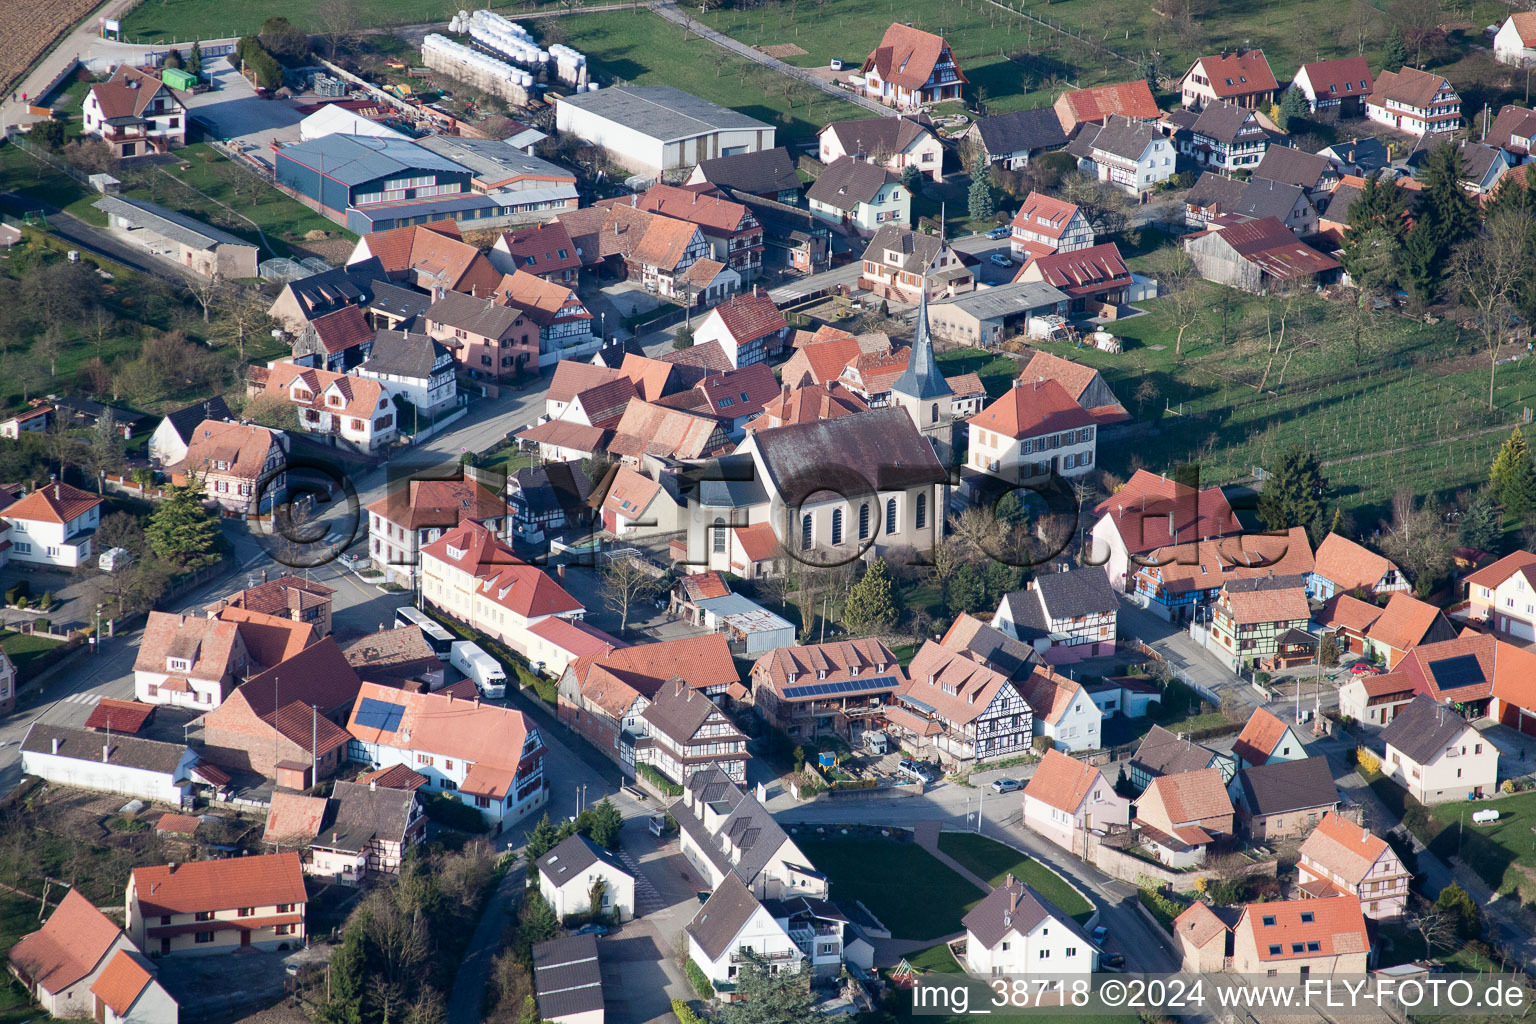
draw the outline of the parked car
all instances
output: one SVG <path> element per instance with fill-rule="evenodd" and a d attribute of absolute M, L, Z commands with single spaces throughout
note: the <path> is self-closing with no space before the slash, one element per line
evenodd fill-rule
<path fill-rule="evenodd" d="M 1100 968 L 1106 970 L 1120 970 L 1124 968 L 1125 958 L 1123 954 L 1115 953 L 1111 954 L 1105 954 L 1101 956 L 1099 963 Z"/>
<path fill-rule="evenodd" d="M 1351 666 L 1350 671 L 1354 675 L 1377 674 L 1381 673 L 1381 668 L 1369 662 L 1364 661 L 1360 661 Z"/>
<path fill-rule="evenodd" d="M 1014 792 L 1023 788 L 1024 783 L 1017 779 L 1005 777 L 1001 777 L 994 780 L 991 785 L 995 792 L 1003 794 Z"/>
<path fill-rule="evenodd" d="M 592 934 L 599 937 L 607 935 L 608 931 L 607 927 L 596 923 L 590 923 L 579 927 L 574 934 Z"/>
<path fill-rule="evenodd" d="M 1004 267 L 1011 267 L 1013 263 L 1012 259 L 1009 255 L 1001 253 L 993 253 L 989 258 L 989 262 L 995 266 Z"/>
<path fill-rule="evenodd" d="M 1102 945 L 1109 933 L 1108 928 L 1102 924 L 1094 928 L 1091 934 L 1092 941 L 1097 945 Z"/>
<path fill-rule="evenodd" d="M 1008 237 L 1012 231 L 1008 225 L 1001 225 L 992 229 L 985 234 L 987 238 L 996 240 Z"/>

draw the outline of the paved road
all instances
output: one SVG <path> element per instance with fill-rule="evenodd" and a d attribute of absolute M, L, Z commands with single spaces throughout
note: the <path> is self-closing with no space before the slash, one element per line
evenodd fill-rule
<path fill-rule="evenodd" d="M 121 46 L 99 38 L 97 34 L 98 18 L 121 18 L 140 0 L 108 0 L 80 22 L 22 81 L 13 86 L 16 99 L 12 100 L 10 92 L 0 97 L 0 126 L 15 124 L 26 125 L 41 119 L 26 113 L 27 103 L 19 99 L 23 94 L 34 100 L 43 88 L 61 73 L 71 60 L 78 58 L 86 61 L 109 54 L 113 48 Z M 118 62 L 131 58 L 118 57 Z"/>

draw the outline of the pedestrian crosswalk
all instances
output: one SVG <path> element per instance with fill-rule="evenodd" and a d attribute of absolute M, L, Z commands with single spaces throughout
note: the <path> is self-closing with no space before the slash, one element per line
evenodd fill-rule
<path fill-rule="evenodd" d="M 619 859 L 635 880 L 635 915 L 642 916 L 658 912 L 668 906 L 667 901 L 656 887 L 640 868 L 631 854 L 622 850 L 618 854 Z"/>
<path fill-rule="evenodd" d="M 93 693 L 75 693 L 61 698 L 63 702 L 68 703 L 89 706 L 94 706 L 101 700 L 100 695 Z"/>

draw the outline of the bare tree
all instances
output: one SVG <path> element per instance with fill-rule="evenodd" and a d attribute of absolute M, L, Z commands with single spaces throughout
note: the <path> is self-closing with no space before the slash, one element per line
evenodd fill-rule
<path fill-rule="evenodd" d="M 1415 908 L 1409 915 L 1409 925 L 1420 935 L 1425 947 L 1425 958 L 1432 958 L 1436 947 L 1450 950 L 1456 941 L 1455 923 L 1447 913 L 1433 903 L 1421 897 L 1415 897 Z"/>
<path fill-rule="evenodd" d="M 319 34 L 327 45 L 330 59 L 334 61 L 339 46 L 349 41 L 359 28 L 361 21 L 357 0 L 325 0 L 314 10 L 320 30 Z"/>
<path fill-rule="evenodd" d="M 621 555 L 610 559 L 601 572 L 602 591 L 605 598 L 621 615 L 620 630 L 626 629 L 628 616 L 633 603 L 658 591 L 662 581 L 642 562 L 630 555 Z"/>
<path fill-rule="evenodd" d="M 1453 251 L 1448 266 L 1450 280 L 1473 313 L 1490 365 L 1488 404 L 1490 410 L 1495 407 L 1495 377 L 1499 352 L 1504 342 L 1506 326 L 1510 323 L 1536 240 L 1536 226 L 1522 210 L 1506 209 L 1494 212 L 1477 235 Z"/>
<path fill-rule="evenodd" d="M 1439 0 L 1396 0 L 1390 5 L 1389 12 L 1392 21 L 1398 28 L 1406 46 L 1414 49 L 1414 65 L 1421 63 L 1423 46 L 1439 29 L 1442 12 Z"/>
<path fill-rule="evenodd" d="M 240 362 L 245 362 L 244 346 L 248 337 L 257 336 L 269 332 L 277 326 L 277 322 L 270 314 L 270 304 L 259 290 L 238 285 L 230 285 L 218 296 L 217 305 L 219 315 L 216 332 L 219 337 L 234 341 L 237 345 Z"/>
<path fill-rule="evenodd" d="M 1182 354 L 1182 340 L 1187 330 L 1192 327 L 1205 315 L 1207 288 L 1190 256 L 1176 243 L 1164 247 L 1152 255 L 1151 269 L 1164 299 L 1163 305 L 1169 312 L 1176 330 L 1175 356 Z"/>
<path fill-rule="evenodd" d="M 220 299 L 223 288 L 222 274 L 216 268 L 211 274 L 203 275 L 199 274 L 187 281 L 187 288 L 202 309 L 202 319 L 205 324 L 210 322 L 212 308 Z"/>
<path fill-rule="evenodd" d="M 39 360 L 47 363 L 50 378 L 57 376 L 57 363 L 64 346 L 64 336 L 62 327 L 56 321 L 49 324 L 42 334 L 34 342 L 33 353 Z"/>

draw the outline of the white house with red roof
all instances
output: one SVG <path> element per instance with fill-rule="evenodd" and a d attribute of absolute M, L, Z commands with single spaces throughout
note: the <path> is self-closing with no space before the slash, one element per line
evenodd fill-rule
<path fill-rule="evenodd" d="M 498 538 L 506 538 L 511 525 L 512 509 L 501 496 L 473 480 L 461 477 L 456 479 L 412 480 L 367 506 L 370 559 L 379 570 L 391 576 L 399 574 L 408 578 L 415 574 L 420 549 L 461 524 L 471 522 L 484 526 Z"/>
<path fill-rule="evenodd" d="M 1303 64 L 1296 73 L 1290 87 L 1298 89 L 1307 99 L 1310 111 L 1336 109 L 1343 115 L 1362 115 L 1366 98 L 1372 91 L 1373 78 L 1365 57 L 1356 56 Z"/>
<path fill-rule="evenodd" d="M 3 509 L 0 516 L 9 526 L 9 560 L 49 566 L 75 568 L 92 558 L 94 533 L 99 525 L 102 499 L 78 488 L 56 480 L 34 490 Z"/>
<path fill-rule="evenodd" d="M 685 527 L 684 508 L 661 482 L 626 466 L 621 466 L 614 475 L 602 503 L 600 514 L 603 528 L 617 537 L 634 538 L 674 533 Z"/>
<path fill-rule="evenodd" d="M 142 70 L 125 64 L 118 67 L 109 80 L 92 86 L 82 106 L 82 121 L 85 134 L 97 137 L 111 147 L 114 156 L 121 159 L 160 153 L 186 145 L 187 109 L 180 95 L 160 80 L 152 70 Z"/>
<path fill-rule="evenodd" d="M 1051 740 L 1056 749 L 1072 752 L 1100 749 L 1103 713 L 1082 684 L 1061 674 L 1046 666 L 1037 666 L 1026 676 L 1017 682 L 1017 689 L 1032 710 L 1032 732 L 1035 737 L 1045 737 Z"/>
<path fill-rule="evenodd" d="M 1351 594 L 1358 590 L 1372 597 L 1410 589 L 1410 582 L 1392 561 L 1354 541 L 1330 532 L 1318 546 L 1314 555 L 1314 568 L 1307 580 L 1307 596 L 1326 601 L 1336 594 Z M 1536 641 L 1536 632 L 1529 638 Z"/>
<path fill-rule="evenodd" d="M 1198 58 L 1186 72 L 1180 83 L 1180 93 L 1183 105 L 1188 109 L 1198 111 L 1210 103 L 1221 100 L 1251 109 L 1267 108 L 1276 95 L 1278 85 L 1262 50 L 1255 49 Z"/>
<path fill-rule="evenodd" d="M 910 24 L 892 23 L 885 32 L 879 44 L 867 57 L 862 69 L 865 79 L 864 91 L 869 97 L 898 108 L 912 108 L 961 98 L 962 86 L 968 81 L 959 67 L 949 46 L 943 37 L 914 28 Z"/>
<path fill-rule="evenodd" d="M 1181 545 L 1226 536 L 1242 529 L 1227 497 L 1220 488 L 1199 489 L 1145 470 L 1138 470 L 1115 494 L 1096 505 L 1094 512 L 1101 517 L 1092 530 L 1093 543 L 1091 561 L 1105 566 L 1112 585 L 1123 591 L 1139 566 L 1132 563 L 1132 555 L 1145 556 L 1168 545 Z"/>
<path fill-rule="evenodd" d="M 120 928 L 74 888 L 65 888 L 63 897 L 40 929 L 25 936 L 10 949 L 8 956 L 11 971 L 46 1012 L 57 1018 L 89 1017 L 92 1011 L 91 988 L 117 953 L 135 947 Z"/>
<path fill-rule="evenodd" d="M 545 223 L 520 227 L 501 234 L 487 254 L 493 266 L 507 274 L 519 270 L 551 282 L 570 284 L 575 282 L 581 265 L 580 255 L 565 226 L 557 219 Z"/>
<path fill-rule="evenodd" d="M 205 710 L 219 706 L 231 690 L 246 678 L 252 661 L 236 621 L 150 610 L 134 663 L 135 699 L 146 704 L 180 705 Z"/>
<path fill-rule="evenodd" d="M 156 978 L 157 967 L 138 950 L 124 950 L 116 951 L 90 989 L 92 998 L 92 1018 L 102 1024 L 179 1024 L 179 1006 Z"/>
<path fill-rule="evenodd" d="M 1464 580 L 1468 602 L 1467 619 L 1485 624 L 1490 628 L 1514 640 L 1528 642 L 1536 641 L 1536 554 L 1525 551 L 1516 551 L 1469 575 Z"/>
<path fill-rule="evenodd" d="M 1018 378 L 1011 389 L 968 421 L 969 450 L 968 461 L 970 469 L 1013 483 L 1046 478 L 1053 474 L 1071 478 L 1089 473 L 1095 463 L 1097 426 L 1091 414 L 1080 406 L 1056 380 L 1026 380 Z"/>
<path fill-rule="evenodd" d="M 1508 16 L 1494 35 L 1493 48 L 1495 59 L 1502 63 L 1516 67 L 1528 69 L 1536 66 L 1536 11 L 1518 11 Z"/>
<path fill-rule="evenodd" d="M 1454 86 L 1443 76 L 1405 66 L 1397 72 L 1383 71 L 1375 78 L 1372 94 L 1365 103 L 1368 120 L 1414 135 L 1454 132 L 1461 127 L 1461 100 Z"/>
<path fill-rule="evenodd" d="M 715 341 L 723 348 L 733 368 L 763 362 L 782 351 L 789 332 L 787 321 L 766 291 L 754 289 L 713 308 L 694 332 L 694 345 Z"/>
<path fill-rule="evenodd" d="M 279 360 L 268 367 L 253 367 L 247 373 L 247 394 L 252 397 L 270 394 L 295 406 L 300 427 L 306 432 L 337 437 L 367 452 L 391 445 L 398 435 L 396 412 L 389 392 L 381 382 Z"/>
<path fill-rule="evenodd" d="M 1271 901 L 1245 905 L 1233 930 L 1233 950 L 1229 970 L 1236 974 L 1263 976 L 1309 976 L 1339 974 L 1364 975 L 1371 957 L 1370 939 L 1358 898 L 1340 895 L 1314 899 Z"/>
<path fill-rule="evenodd" d="M 1024 260 L 1057 252 L 1068 252 L 1093 247 L 1095 237 L 1093 228 L 1078 206 L 1037 192 L 1030 192 L 1011 222 L 1010 246 L 1014 257 Z"/>
<path fill-rule="evenodd" d="M 428 779 L 422 789 L 448 794 L 479 810 L 486 823 L 498 832 L 546 804 L 549 786 L 544 770 L 545 747 L 538 729 L 522 711 L 458 698 L 448 693 L 416 693 L 365 682 L 347 724 L 350 758 L 380 768 L 403 764 Z"/>
<path fill-rule="evenodd" d="M 473 522 L 461 524 L 420 550 L 419 566 L 422 599 L 450 616 L 526 655 L 531 646 L 528 629 L 548 618 L 582 619 L 586 608 L 540 568 L 521 560 L 488 529 Z"/>
<path fill-rule="evenodd" d="M 1084 853 L 1086 832 L 1091 829 L 1109 830 L 1117 826 L 1124 827 L 1129 823 L 1129 801 L 1118 794 L 1100 770 L 1053 748 L 1047 751 L 1023 791 L 1023 820 L 1025 825 L 1066 849 L 1080 856 Z"/>
<path fill-rule="evenodd" d="M 1308 755 L 1302 741 L 1291 726 L 1263 707 L 1255 709 L 1234 743 L 1232 752 L 1237 759 L 1239 769 L 1261 765 L 1305 759 Z"/>
<path fill-rule="evenodd" d="M 304 945 L 307 896 L 299 855 L 294 852 L 187 862 L 136 868 L 131 872 L 125 895 L 126 930 L 136 945 L 154 955 L 230 953 L 245 949 L 280 950 L 298 949 Z"/>
<path fill-rule="evenodd" d="M 1411 876 L 1394 850 L 1383 839 L 1331 810 L 1321 820 L 1300 847 L 1297 864 L 1298 887 L 1308 897 L 1347 895 L 1358 897 L 1365 916 L 1379 920 L 1399 917 L 1405 912 Z"/>

